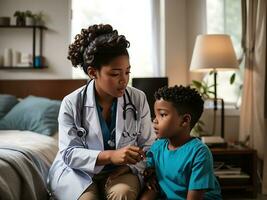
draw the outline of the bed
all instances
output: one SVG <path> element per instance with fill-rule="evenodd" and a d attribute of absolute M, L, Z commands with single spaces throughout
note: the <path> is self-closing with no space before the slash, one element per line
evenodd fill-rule
<path fill-rule="evenodd" d="M 47 175 L 50 167 L 55 157 L 58 150 L 57 143 L 57 116 L 59 109 L 61 99 L 66 95 L 85 84 L 87 80 L 0 80 L 0 199 L 9 200 L 25 199 L 30 200 L 44 200 L 49 199 L 49 191 L 46 184 Z"/>

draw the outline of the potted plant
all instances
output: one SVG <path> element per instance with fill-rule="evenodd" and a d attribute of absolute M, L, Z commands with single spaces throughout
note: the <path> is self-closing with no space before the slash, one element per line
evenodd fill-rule
<path fill-rule="evenodd" d="M 27 10 L 25 13 L 26 25 L 29 26 L 34 26 L 35 25 L 35 21 L 34 16 L 31 11 Z"/>
<path fill-rule="evenodd" d="M 14 17 L 16 17 L 16 25 L 19 26 L 25 26 L 25 12 L 21 11 L 17 11 L 14 13 Z"/>
<path fill-rule="evenodd" d="M 44 14 L 41 12 L 38 13 L 33 15 L 34 21 L 35 21 L 35 25 L 39 26 L 43 26 L 44 24 Z"/>
<path fill-rule="evenodd" d="M 212 94 L 213 96 L 214 94 L 214 93 L 213 89 L 214 85 L 209 85 L 204 81 L 199 81 L 193 80 L 191 85 L 190 86 L 194 88 L 199 92 L 202 97 L 204 101 L 210 98 Z M 199 120 L 195 125 L 191 132 L 191 135 L 198 137 L 200 137 L 206 135 L 208 135 L 207 134 L 204 129 L 205 123 L 203 121 Z"/>

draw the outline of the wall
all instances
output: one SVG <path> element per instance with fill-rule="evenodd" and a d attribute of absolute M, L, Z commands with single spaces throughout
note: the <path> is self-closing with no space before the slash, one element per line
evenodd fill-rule
<path fill-rule="evenodd" d="M 166 74 L 169 78 L 169 85 L 182 84 L 187 84 L 188 80 L 187 64 L 186 39 L 186 0 L 165 0 L 165 36 L 164 40 L 165 44 L 165 60 Z"/>
<path fill-rule="evenodd" d="M 196 35 L 205 33 L 206 29 L 206 14 L 205 16 L 206 9 L 206 5 L 205 0 L 163 0 L 164 4 L 165 21 L 164 22 L 165 28 L 164 25 L 165 34 L 163 39 L 164 41 L 166 74 L 169 78 L 170 85 L 179 84 L 189 84 L 192 79 L 199 79 L 203 76 L 198 73 L 188 73 L 194 46 Z"/>
<path fill-rule="evenodd" d="M 0 0 L 0 16 L 12 16 L 12 24 L 15 24 L 15 19 L 13 15 L 16 10 L 27 11 L 25 10 L 30 10 L 34 13 L 41 11 L 45 14 L 45 20 L 48 30 L 44 32 L 43 43 L 43 54 L 46 58 L 46 62 L 49 67 L 48 69 L 38 70 L 29 69 L 25 70 L 0 70 L 0 79 L 56 79 L 72 78 L 72 71 L 71 66 L 67 59 L 66 60 L 68 46 L 70 39 L 70 4 L 68 0 L 47 0 L 43 1 L 39 0 L 25 0 L 21 1 L 17 0 Z M 4 48 L 11 48 L 26 53 L 32 53 L 32 33 L 30 30 L 18 29 L 0 29 L 0 55 L 4 55 Z"/>
<path fill-rule="evenodd" d="M 43 11 L 47 17 L 45 22 L 48 29 L 44 34 L 44 41 L 43 53 L 47 59 L 48 69 L 40 70 L 0 70 L 0 79 L 55 79 L 72 78 L 72 69 L 70 63 L 66 58 L 68 46 L 70 39 L 70 13 L 71 7 L 70 0 L 25 0 L 21 1 L 17 0 L 0 0 L 0 16 L 12 16 L 15 10 L 30 10 L 33 12 Z M 163 49 L 165 49 L 163 64 L 166 70 L 166 74 L 169 78 L 169 85 L 182 84 L 189 84 L 192 79 L 200 79 L 202 74 L 197 74 L 189 73 L 189 67 L 194 46 L 195 38 L 198 34 L 204 33 L 206 28 L 205 17 L 205 0 L 161 0 L 161 4 L 165 15 L 163 28 L 162 40 Z M 0 29 L 0 55 L 3 54 L 3 49 L 9 47 L 26 52 L 31 52 L 32 45 L 31 34 L 28 30 L 13 29 L 9 30 Z M 239 119 L 237 115 L 226 116 L 225 123 L 225 134 L 227 139 L 237 139 Z M 212 116 L 212 112 L 207 112 L 203 119 L 210 119 Z M 13 19 L 13 25 L 15 20 Z M 218 122 L 220 121 L 218 116 Z"/>

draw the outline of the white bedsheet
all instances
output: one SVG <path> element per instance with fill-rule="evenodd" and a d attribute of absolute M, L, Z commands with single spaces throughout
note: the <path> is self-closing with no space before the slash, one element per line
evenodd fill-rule
<path fill-rule="evenodd" d="M 58 151 L 58 140 L 52 137 L 28 131 L 8 130 L 0 130 L 0 199 L 24 200 L 44 200 L 48 199 L 48 192 L 46 182 L 48 171 Z"/>
<path fill-rule="evenodd" d="M 55 157 L 58 150 L 58 142 L 56 138 L 44 135 L 43 135 L 29 131 L 9 130 L 0 130 L 0 145 L 10 146 L 15 147 L 17 146 L 24 149 L 33 151 L 34 152 L 40 156 L 42 160 L 46 162 L 49 165 L 47 166 L 51 165 Z"/>

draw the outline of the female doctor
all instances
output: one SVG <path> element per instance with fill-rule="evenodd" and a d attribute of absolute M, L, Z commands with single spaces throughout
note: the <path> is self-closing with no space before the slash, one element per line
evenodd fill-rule
<path fill-rule="evenodd" d="M 112 25 L 92 25 L 87 29 L 82 29 L 81 34 L 76 35 L 74 43 L 69 46 L 69 54 L 68 58 L 76 68 L 79 64 L 92 80 L 87 85 L 80 88 L 68 95 L 64 98 L 61 106 L 58 120 L 59 122 L 59 151 L 51 167 L 49 174 L 48 181 L 51 192 L 56 199 L 63 200 L 74 200 L 78 199 L 95 200 L 105 198 L 109 200 L 136 199 L 141 188 L 142 182 L 142 178 L 140 175 L 145 166 L 144 159 L 145 152 L 150 146 L 154 140 L 155 136 L 152 127 L 149 107 L 144 93 L 134 88 L 127 86 L 129 79 L 130 67 L 128 51 L 129 43 L 123 35 L 118 35 L 117 30 L 113 30 Z"/>

